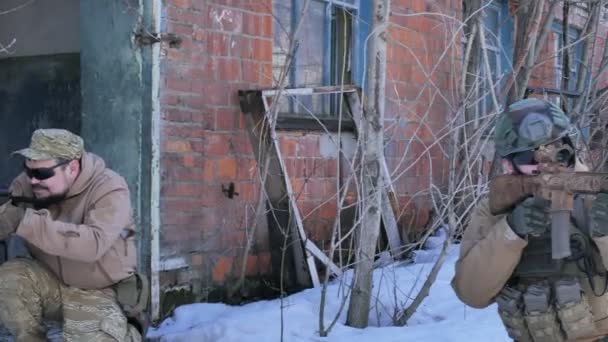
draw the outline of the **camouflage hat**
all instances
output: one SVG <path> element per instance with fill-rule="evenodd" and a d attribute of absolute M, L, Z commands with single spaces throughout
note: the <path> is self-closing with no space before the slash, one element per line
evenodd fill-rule
<path fill-rule="evenodd" d="M 81 137 L 63 129 L 38 129 L 32 134 L 30 146 L 26 148 L 13 152 L 12 154 L 18 154 L 32 160 L 62 159 L 69 160 L 80 159 L 84 151 L 84 143 Z"/>
<path fill-rule="evenodd" d="M 496 150 L 501 157 L 505 157 L 510 154 L 523 151 L 530 150 L 557 140 L 570 134 L 574 128 L 566 114 L 557 106 L 547 101 L 535 98 L 530 98 L 515 102 L 508 107 L 501 115 L 496 123 L 495 134 L 495 142 Z"/>

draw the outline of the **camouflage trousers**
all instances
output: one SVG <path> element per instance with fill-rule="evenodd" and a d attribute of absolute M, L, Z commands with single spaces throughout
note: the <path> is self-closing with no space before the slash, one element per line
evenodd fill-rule
<path fill-rule="evenodd" d="M 0 319 L 8 330 L 15 336 L 17 342 L 46 341 L 46 329 L 42 319 L 63 321 L 63 341 L 137 342 L 141 341 L 141 335 L 133 326 L 127 323 L 127 319 L 116 300 L 116 295 L 111 288 L 96 290 L 85 290 L 67 286 L 63 284 L 48 270 L 36 261 L 28 259 L 15 259 L 0 265 Z"/>

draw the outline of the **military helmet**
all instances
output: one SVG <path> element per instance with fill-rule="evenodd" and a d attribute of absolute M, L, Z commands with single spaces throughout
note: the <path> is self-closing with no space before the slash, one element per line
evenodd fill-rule
<path fill-rule="evenodd" d="M 569 135 L 573 127 L 567 115 L 557 106 L 547 101 L 536 98 L 531 98 L 513 102 L 499 117 L 495 127 L 495 144 L 496 150 L 502 158 L 514 153 L 535 149 L 542 145 L 550 143 Z"/>

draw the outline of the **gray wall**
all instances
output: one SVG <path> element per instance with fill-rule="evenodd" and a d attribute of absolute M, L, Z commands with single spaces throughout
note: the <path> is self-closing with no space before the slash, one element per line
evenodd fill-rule
<path fill-rule="evenodd" d="M 10 153 L 15 150 L 27 146 L 32 132 L 38 128 L 64 128 L 76 132 L 80 132 L 80 108 L 81 104 L 80 91 L 80 60 L 78 54 L 63 54 L 61 55 L 12 58 L 0 60 L 0 132 L 3 141 L 0 145 L 0 185 L 8 185 L 21 169 L 21 159 L 17 157 L 10 158 Z"/>
<path fill-rule="evenodd" d="M 79 0 L 0 0 L 0 13 L 9 12 L 0 16 L 0 44 L 6 45 L 15 40 L 10 50 L 13 54 L 7 55 L 0 52 L 0 58 L 26 56 L 71 53 L 79 51 Z"/>
<path fill-rule="evenodd" d="M 82 135 L 85 140 L 89 150 L 103 157 L 108 166 L 123 176 L 129 184 L 135 217 L 140 227 L 139 250 L 142 270 L 147 268 L 147 253 L 149 246 L 147 217 L 149 217 L 149 165 L 150 137 L 149 120 L 150 86 L 148 76 L 150 71 L 145 62 L 150 47 L 140 47 L 132 43 L 133 33 L 138 30 L 141 18 L 139 1 L 134 0 L 80 0 L 80 16 L 87 19 L 81 21 L 81 57 Z"/>

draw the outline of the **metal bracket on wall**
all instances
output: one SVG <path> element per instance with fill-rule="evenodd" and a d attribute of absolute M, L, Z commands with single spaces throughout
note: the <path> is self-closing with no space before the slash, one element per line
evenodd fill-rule
<path fill-rule="evenodd" d="M 295 277 L 298 284 L 304 285 L 310 280 L 315 287 L 320 284 L 314 258 L 316 258 L 334 274 L 341 275 L 343 270 L 312 242 L 306 236 L 300 213 L 296 203 L 296 199 L 278 143 L 278 139 L 275 128 L 276 119 L 271 116 L 269 98 L 283 96 L 293 96 L 327 94 L 341 94 L 347 98 L 351 111 L 361 111 L 358 88 L 354 86 L 335 86 L 333 87 L 324 87 L 272 90 L 239 91 L 242 112 L 246 114 L 248 130 L 260 172 L 262 177 L 269 204 L 272 209 L 268 212 L 269 228 L 269 235 L 273 230 L 286 231 L 291 236 L 292 242 L 290 246 L 294 261 L 295 271 Z M 398 231 L 392 203 L 394 194 L 384 158 L 382 174 L 388 184 L 382 196 L 382 217 L 389 244 L 394 256 L 401 248 L 401 241 Z M 360 122 L 361 113 L 357 113 L 352 116 L 356 124 Z M 272 260 L 280 264 L 281 260 Z"/>
<path fill-rule="evenodd" d="M 134 35 L 135 42 L 139 45 L 151 45 L 157 43 L 164 42 L 168 43 L 171 48 L 179 48 L 182 42 L 182 38 L 173 33 L 163 33 L 151 32 L 141 29 Z"/>

